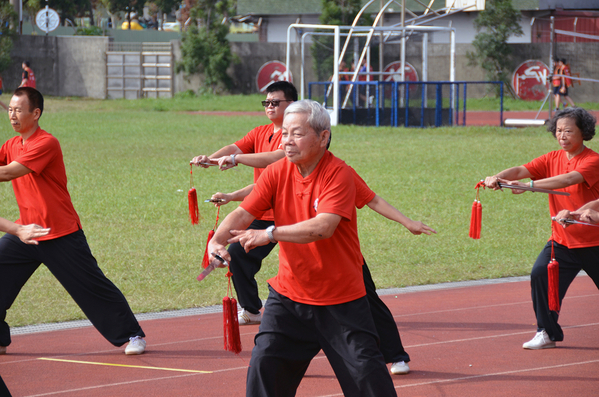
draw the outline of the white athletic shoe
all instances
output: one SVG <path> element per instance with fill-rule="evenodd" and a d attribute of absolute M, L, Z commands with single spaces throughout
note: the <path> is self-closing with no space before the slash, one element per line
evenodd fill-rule
<path fill-rule="evenodd" d="M 256 314 L 251 313 L 243 309 L 238 312 L 238 322 L 240 326 L 243 325 L 247 325 L 260 324 L 261 322 L 261 315 L 260 313 Z"/>
<path fill-rule="evenodd" d="M 554 348 L 556 347 L 556 343 L 550 339 L 548 335 L 545 330 L 537 332 L 534 338 L 528 342 L 524 343 L 523 346 L 524 349 L 530 349 L 534 350 L 541 349 Z"/>
<path fill-rule="evenodd" d="M 128 355 L 138 355 L 144 353 L 146 345 L 146 341 L 140 336 L 130 337 L 130 341 L 125 350 L 125 354 Z"/>
<path fill-rule="evenodd" d="M 409 373 L 410 369 L 407 363 L 403 361 L 399 361 L 401 362 L 397 362 L 393 363 L 390 369 L 391 374 L 396 375 L 400 375 Z"/>

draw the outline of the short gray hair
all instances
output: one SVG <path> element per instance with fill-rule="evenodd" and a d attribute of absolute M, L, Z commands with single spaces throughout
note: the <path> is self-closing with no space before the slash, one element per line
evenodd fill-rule
<path fill-rule="evenodd" d="M 308 115 L 307 122 L 310 127 L 319 135 L 326 130 L 330 131 L 331 127 L 329 112 L 321 105 L 317 102 L 312 100 L 299 100 L 301 101 L 294 102 L 287 107 L 284 114 L 286 116 L 295 113 Z"/>

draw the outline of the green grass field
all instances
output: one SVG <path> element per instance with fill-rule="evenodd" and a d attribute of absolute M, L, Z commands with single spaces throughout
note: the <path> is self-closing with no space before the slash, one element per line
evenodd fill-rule
<path fill-rule="evenodd" d="M 194 169 L 194 180 L 199 196 L 202 219 L 199 226 L 192 226 L 188 219 L 189 160 L 195 155 L 208 154 L 240 138 L 253 127 L 268 122 L 265 117 L 240 116 L 234 117 L 195 115 L 186 112 L 194 110 L 261 110 L 259 95 L 244 97 L 191 97 L 182 95 L 172 100 L 107 101 L 48 97 L 40 125 L 60 140 L 64 154 L 72 199 L 81 219 L 92 250 L 104 272 L 123 292 L 136 313 L 213 305 L 221 302 L 227 288 L 225 271 L 216 271 L 202 283 L 196 282 L 208 232 L 214 224 L 216 209 L 201 201 L 217 191 L 229 192 L 252 182 L 252 170 L 242 167 L 223 172 L 213 169 Z M 413 219 L 421 220 L 438 231 L 436 236 L 414 236 L 401 226 L 377 215 L 367 208 L 358 211 L 362 250 L 379 288 L 523 275 L 528 273 L 536 256 L 551 232 L 546 195 L 528 193 L 518 196 L 505 192 L 481 191 L 483 207 L 482 239 L 476 241 L 468 238 L 470 208 L 475 195 L 474 186 L 478 180 L 508 167 L 522 164 L 539 155 L 558 148 L 553 137 L 542 129 L 517 129 L 463 127 L 430 129 L 383 128 L 340 126 L 333 128 L 332 151 L 355 168 L 373 190 Z M 46 268 L 42 266 L 27 283 L 8 314 L 7 322 L 13 326 L 86 318 Z M 15 220 L 18 212 L 11 184 L 0 184 L 1 216 Z M 266 280 L 276 274 L 278 249 L 266 261 L 258 276 L 262 297 L 266 298 Z M 4 141 L 15 135 L 6 119 L 0 126 L 0 138 Z M 221 211 L 221 219 L 236 207 L 230 204 Z M 597 150 L 597 145 L 592 141 L 588 146 Z"/>

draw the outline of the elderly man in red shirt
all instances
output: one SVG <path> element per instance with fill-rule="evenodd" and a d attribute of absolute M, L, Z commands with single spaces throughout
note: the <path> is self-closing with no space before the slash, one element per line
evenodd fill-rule
<path fill-rule="evenodd" d="M 273 242 L 280 243 L 278 275 L 269 280 L 269 295 L 248 370 L 246 396 L 293 396 L 312 358 L 322 349 L 334 369 L 345 396 L 395 396 L 396 392 L 378 346 L 378 339 L 366 297 L 362 268 L 363 263 L 358 239 L 355 204 L 356 190 L 353 173 L 347 165 L 326 149 L 330 135 L 330 120 L 327 110 L 314 101 L 300 101 L 290 105 L 285 112 L 281 140 L 286 157 L 266 168 L 250 194 L 241 205 L 224 220 L 209 244 L 208 251 L 229 259 L 225 244 L 238 242 L 247 250 Z M 265 229 L 244 229 L 256 218 L 270 209 L 274 212 L 275 224 Z"/>

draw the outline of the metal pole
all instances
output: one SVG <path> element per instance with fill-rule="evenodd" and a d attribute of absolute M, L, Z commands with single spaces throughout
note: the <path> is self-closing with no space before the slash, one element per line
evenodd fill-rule
<path fill-rule="evenodd" d="M 422 81 L 424 82 L 428 81 L 428 33 L 423 33 L 422 54 L 423 52 L 422 59 Z M 428 97 L 428 85 L 423 83 L 422 88 L 424 92 L 423 96 L 424 100 L 424 107 L 427 107 Z"/>
<path fill-rule="evenodd" d="M 371 81 L 370 69 L 371 61 L 371 57 L 370 46 L 367 47 L 366 60 L 366 72 L 368 73 L 366 79 L 367 83 Z M 370 108 L 370 86 L 368 83 L 365 87 L 366 96 L 365 103 L 366 108 Z"/>
<path fill-rule="evenodd" d="M 450 31 L 451 42 L 450 59 L 450 82 L 455 82 L 455 77 L 456 69 L 455 67 L 456 57 L 455 34 L 455 30 L 453 27 Z M 453 83 L 449 86 L 451 87 L 450 92 L 451 92 L 450 105 L 451 110 L 450 111 L 454 109 L 455 101 L 455 95 Z M 450 123 L 451 126 L 454 123 Z"/>
<path fill-rule="evenodd" d="M 45 14 L 46 16 L 46 36 L 48 36 L 49 28 L 49 15 L 48 8 L 49 10 L 48 4 L 48 0 L 46 0 Z"/>
<path fill-rule="evenodd" d="M 23 0 L 19 0 L 19 17 L 18 30 L 18 34 L 21 35 L 22 35 L 23 17 Z"/>
<path fill-rule="evenodd" d="M 384 72 L 384 34 L 382 30 L 379 36 L 380 45 L 379 43 L 379 72 Z M 378 101 L 382 102 L 384 107 L 384 85 L 382 92 L 383 96 L 381 100 L 380 93 L 377 85 L 377 113 L 379 108 Z M 384 25 L 384 15 L 382 15 L 380 21 L 380 26 L 383 27 Z M 386 76 L 379 75 L 378 81 L 384 81 Z M 380 0 L 380 9 L 382 10 L 384 6 L 384 0 Z"/>
<path fill-rule="evenodd" d="M 334 30 L 335 35 L 334 38 L 334 56 L 333 89 L 333 112 L 331 115 L 331 125 L 335 127 L 338 123 L 339 113 L 339 93 L 339 69 L 340 41 L 340 29 L 337 25 Z"/>
<path fill-rule="evenodd" d="M 380 42 L 379 47 L 379 72 L 383 73 L 384 69 L 384 41 L 383 36 L 384 34 L 382 30 L 379 37 Z M 380 26 L 383 27 L 384 25 L 384 15 L 382 15 L 380 21 Z M 384 0 L 380 0 L 380 8 L 382 11 L 383 5 L 384 7 L 383 1 Z M 379 75 L 379 81 L 384 80 L 384 77 L 381 75 Z"/>
<path fill-rule="evenodd" d="M 403 29 L 401 39 L 400 61 L 401 66 L 400 79 L 402 83 L 405 82 L 405 47 L 406 43 L 405 32 L 405 0 L 402 0 L 401 19 L 401 25 Z M 400 97 L 400 107 L 404 105 L 404 92 Z M 405 84 L 402 84 L 402 89 L 405 90 Z M 405 104 L 406 108 L 409 105 Z"/>
<path fill-rule="evenodd" d="M 300 90 L 301 94 L 300 99 L 304 99 L 305 74 L 304 70 L 305 64 L 304 62 L 305 50 L 304 48 L 305 42 L 304 38 L 306 37 L 306 33 L 303 33 L 301 39 L 301 65 L 300 80 L 300 84 L 301 88 Z M 325 90 L 325 102 L 327 96 Z M 311 98 L 311 94 L 309 94 L 309 98 Z M 289 74 L 289 69 L 288 72 Z"/>
<path fill-rule="evenodd" d="M 555 27 L 554 22 L 554 18 L 552 15 L 550 18 L 550 47 L 549 56 L 550 58 L 549 62 L 550 68 L 552 75 L 555 68 L 554 61 L 554 57 L 553 53 L 554 49 L 554 38 L 555 34 L 554 29 Z M 554 104 L 555 103 L 550 103 L 549 110 L 549 119 L 553 118 L 552 117 L 552 111 Z M 551 91 L 551 87 L 550 85 L 550 89 Z"/>

